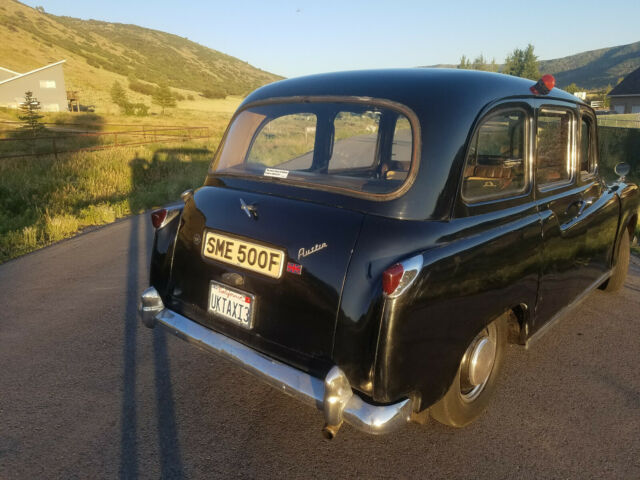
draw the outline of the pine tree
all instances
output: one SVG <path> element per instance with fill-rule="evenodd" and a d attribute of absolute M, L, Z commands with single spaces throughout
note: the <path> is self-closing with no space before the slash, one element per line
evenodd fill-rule
<path fill-rule="evenodd" d="M 579 91 L 580 91 L 580 89 L 574 81 L 573 83 L 569 84 L 564 90 L 569 93 L 574 94 Z"/>
<path fill-rule="evenodd" d="M 161 113 L 164 114 L 165 108 L 172 107 L 176 107 L 176 100 L 174 96 L 169 87 L 165 85 L 161 85 L 154 93 L 152 96 L 152 102 L 157 105 L 161 107 Z"/>
<path fill-rule="evenodd" d="M 114 81 L 113 85 L 112 85 L 110 93 L 112 101 L 117 105 L 122 108 L 128 103 L 128 100 L 126 92 L 122 86 L 118 81 Z"/>
<path fill-rule="evenodd" d="M 503 73 L 515 76 L 536 80 L 540 78 L 540 74 L 538 68 L 537 56 L 533 53 L 535 48 L 530 44 L 523 50 L 516 48 L 505 60 L 505 65 L 503 69 Z"/>
<path fill-rule="evenodd" d="M 477 70 L 483 71 L 488 69 L 487 68 L 486 61 L 482 53 L 479 56 L 475 58 L 472 65 L 472 69 Z"/>
<path fill-rule="evenodd" d="M 39 121 L 44 117 L 38 113 L 41 108 L 40 103 L 30 90 L 25 93 L 25 99 L 23 103 L 21 103 L 20 108 L 21 114 L 17 117 L 24 122 L 21 129 L 35 137 L 44 130 L 44 126 Z"/>
<path fill-rule="evenodd" d="M 462 55 L 459 65 L 456 67 L 459 69 L 470 69 L 472 68 L 471 63 L 471 61 L 464 55 Z"/>

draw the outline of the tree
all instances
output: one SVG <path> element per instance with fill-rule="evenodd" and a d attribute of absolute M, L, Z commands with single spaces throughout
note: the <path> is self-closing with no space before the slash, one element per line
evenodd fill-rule
<path fill-rule="evenodd" d="M 605 89 L 602 96 L 603 106 L 604 107 L 608 109 L 609 107 L 610 109 L 610 99 L 609 94 L 613 88 L 610 84 L 605 88 Z"/>
<path fill-rule="evenodd" d="M 110 93 L 112 101 L 120 107 L 121 113 L 127 116 L 137 115 L 138 116 L 147 116 L 149 107 L 143 103 L 133 103 L 129 101 L 126 91 L 118 81 L 114 81 Z"/>
<path fill-rule="evenodd" d="M 471 61 L 464 55 L 462 55 L 459 65 L 456 67 L 459 69 L 470 69 L 472 68 L 471 63 Z"/>
<path fill-rule="evenodd" d="M 152 97 L 152 102 L 157 105 L 161 107 L 161 113 L 164 114 L 165 108 L 174 107 L 176 106 L 176 101 L 174 96 L 169 87 L 165 85 L 161 85 L 154 93 Z"/>
<path fill-rule="evenodd" d="M 503 69 L 503 73 L 515 76 L 536 80 L 540 78 L 537 57 L 534 53 L 534 46 L 530 44 L 523 50 L 516 48 L 505 60 L 505 64 Z"/>
<path fill-rule="evenodd" d="M 479 70 L 483 71 L 486 70 L 486 62 L 484 57 L 482 53 L 479 56 L 475 58 L 472 64 L 471 68 L 475 70 Z"/>
<path fill-rule="evenodd" d="M 44 126 L 40 123 L 40 119 L 44 117 L 38 113 L 41 108 L 40 103 L 30 90 L 25 93 L 25 99 L 23 103 L 21 103 L 20 108 L 21 114 L 17 117 L 24 122 L 21 129 L 35 137 L 44 130 Z"/>
<path fill-rule="evenodd" d="M 574 94 L 579 91 L 580 91 L 580 86 L 579 88 L 575 82 L 570 84 L 565 88 L 565 91 L 569 93 Z"/>
<path fill-rule="evenodd" d="M 464 55 L 461 56 L 460 62 L 457 67 L 459 69 L 470 69 L 483 71 L 498 72 L 498 66 L 495 61 L 495 59 L 492 59 L 491 63 L 487 63 L 487 59 L 481 54 L 473 60 L 473 62 Z"/>
<path fill-rule="evenodd" d="M 112 101 L 117 105 L 122 108 L 123 108 L 126 103 L 128 103 L 128 100 L 126 92 L 122 86 L 118 81 L 114 81 L 113 85 L 112 85 L 110 93 Z"/>

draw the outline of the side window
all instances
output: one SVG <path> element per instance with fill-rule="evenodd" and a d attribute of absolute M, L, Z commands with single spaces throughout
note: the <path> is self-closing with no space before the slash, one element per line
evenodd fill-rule
<path fill-rule="evenodd" d="M 526 113 L 521 110 L 509 110 L 493 114 L 483 120 L 472 138 L 465 165 L 462 189 L 462 197 L 468 201 L 480 201 L 516 195 L 525 191 L 528 184 L 526 158 Z"/>
<path fill-rule="evenodd" d="M 570 183 L 573 171 L 572 165 L 571 142 L 573 115 L 570 110 L 553 110 L 549 109 L 539 112 L 537 126 L 536 178 L 539 185 L 545 186 Z"/>
<path fill-rule="evenodd" d="M 596 165 L 595 156 L 595 152 L 593 148 L 594 140 L 592 137 L 593 131 L 593 119 L 589 116 L 583 115 L 581 118 L 581 127 L 580 147 L 578 156 L 581 175 L 585 175 L 594 174 Z"/>

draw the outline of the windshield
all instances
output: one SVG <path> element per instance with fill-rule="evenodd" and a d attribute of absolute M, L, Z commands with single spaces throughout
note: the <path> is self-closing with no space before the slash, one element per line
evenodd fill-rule
<path fill-rule="evenodd" d="M 346 189 L 356 194 L 387 194 L 398 190 L 408 177 L 412 167 L 413 149 L 413 128 L 406 115 L 397 110 L 373 104 L 338 102 L 306 102 L 263 105 L 245 109 L 235 119 L 213 164 L 213 175 L 236 175 L 270 181 L 289 182 L 304 186 Z"/>

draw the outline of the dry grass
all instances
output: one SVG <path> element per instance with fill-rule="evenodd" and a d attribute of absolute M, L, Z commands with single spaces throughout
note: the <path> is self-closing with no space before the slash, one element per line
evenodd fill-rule
<path fill-rule="evenodd" d="M 0 263 L 7 260 L 73 235 L 85 227 L 113 222 L 117 218 L 137 213 L 178 199 L 181 191 L 201 185 L 219 139 L 219 135 L 211 141 L 194 141 L 189 143 L 157 144 L 95 152 L 82 152 L 63 155 L 26 158 L 6 159 L 0 162 Z"/>

